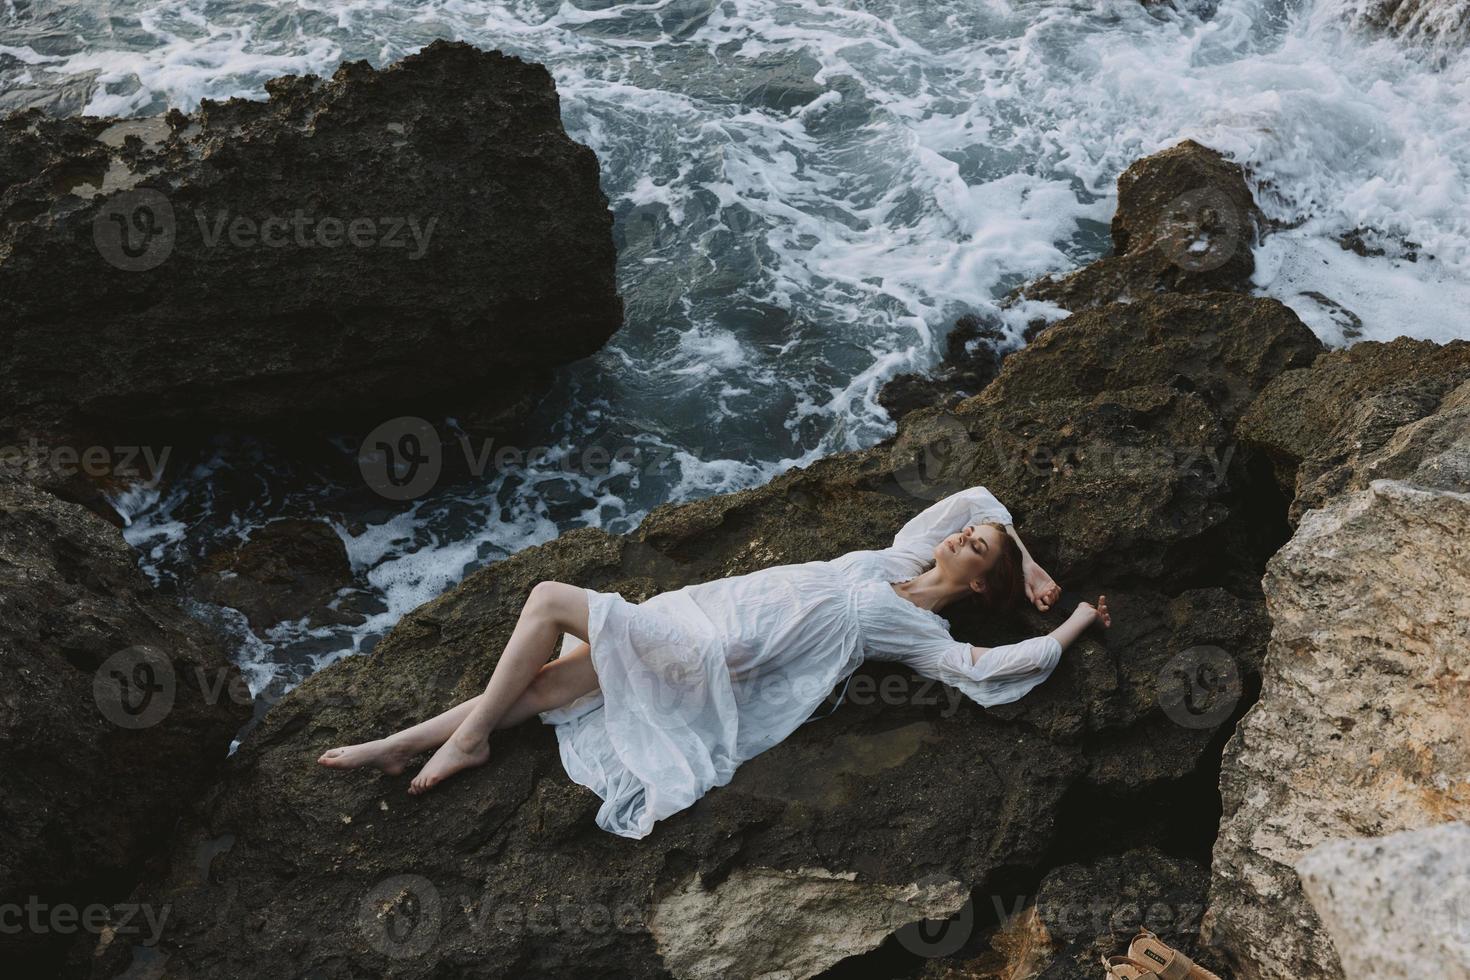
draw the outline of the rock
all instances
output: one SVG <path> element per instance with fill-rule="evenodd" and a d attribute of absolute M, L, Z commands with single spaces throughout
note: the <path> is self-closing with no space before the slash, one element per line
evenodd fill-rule
<path fill-rule="evenodd" d="M 1264 560 L 1227 533 L 1252 495 L 1230 466 L 1221 480 L 1173 454 L 1181 447 L 1227 447 L 1235 415 L 1276 372 L 1307 363 L 1318 349 L 1307 329 L 1272 302 L 1213 295 L 1113 307 L 1053 328 L 1046 344 L 1006 359 L 996 382 L 951 410 L 913 411 L 892 443 L 826 458 L 754 489 L 656 509 L 627 537 L 581 528 L 474 573 L 452 591 L 410 613 L 369 654 L 340 661 L 311 677 L 273 708 L 231 759 L 225 777 L 177 842 L 171 861 L 135 897 L 174 909 L 164 941 L 170 972 L 199 979 L 254 974 L 564 976 L 595 962 L 602 971 L 635 978 L 704 975 L 737 963 L 762 968 L 787 943 L 795 976 L 809 976 L 891 932 L 874 956 L 950 957 L 983 926 L 962 919 L 942 946 L 902 923 L 950 908 L 946 881 L 983 897 L 1028 868 L 1038 881 L 1065 842 L 1067 859 L 1166 841 L 1204 857 L 1219 819 L 1212 798 L 1220 748 L 1234 719 L 1247 706 L 1268 630 L 1256 583 Z M 886 544 L 904 520 L 952 489 L 987 484 L 1011 507 L 1033 547 L 1070 588 L 1094 592 L 1105 582 L 1117 616 L 1110 636 L 1081 638 L 1046 685 L 1019 703 L 987 712 L 892 665 L 866 664 L 852 680 L 844 706 L 741 767 L 733 780 L 635 842 L 596 829 L 597 799 L 565 778 L 551 731 L 532 724 L 498 734 L 491 762 L 418 799 L 403 794 L 409 776 L 322 772 L 313 762 L 325 747 L 385 734 L 480 692 L 534 584 L 547 578 L 620 593 L 633 602 L 689 583 Z M 1064 613 L 988 616 L 961 607 L 950 617 L 955 636 L 992 644 L 1051 629 Z M 691 942 L 700 922 L 740 903 L 790 910 Z M 1094 446 L 1110 467 L 1091 454 L 1046 468 L 1025 464 L 1021 450 Z M 114 945 L 94 959 L 93 975 L 111 976 L 128 967 L 130 949 Z M 1104 351 L 1133 365 L 1115 370 L 1096 360 Z M 1067 384 L 1053 376 L 1081 363 Z"/>
<path fill-rule="evenodd" d="M 1144 7 L 1152 9 L 1166 8 L 1188 12 L 1201 20 L 1206 20 L 1213 17 L 1218 8 L 1219 0 L 1140 0 Z"/>
<path fill-rule="evenodd" d="M 916 883 L 904 887 L 858 883 L 854 872 L 836 874 L 817 867 L 787 871 L 765 868 L 737 869 L 710 889 L 695 874 L 657 903 L 649 917 L 649 929 L 671 974 L 693 980 L 723 980 L 727 977 L 813 977 L 838 960 L 872 950 L 903 926 L 927 919 L 943 919 L 959 911 L 969 898 L 968 889 L 953 881 Z M 771 930 L 775 922 L 788 923 L 787 930 Z"/>
<path fill-rule="evenodd" d="M 80 504 L 115 527 L 122 528 L 125 522 L 110 501 L 131 486 L 157 486 L 169 454 L 167 447 L 162 450 L 162 460 L 148 447 L 112 445 L 79 432 L 11 432 L 12 438 L 0 447 L 0 477 L 26 483 L 62 500 Z"/>
<path fill-rule="evenodd" d="M 82 508 L 8 476 L 0 478 L 0 786 L 0 821 L 6 841 L 0 856 L 0 908 L 26 910 L 0 928 L 0 959 L 15 976 L 54 976 L 84 910 L 125 900 L 147 862 L 167 844 L 167 831 L 224 761 L 232 736 L 250 715 L 250 695 L 216 638 L 151 586 L 117 529 Z"/>
<path fill-rule="evenodd" d="M 1018 291 L 1019 298 L 1043 301 L 1074 312 L 1117 301 L 1136 299 L 1162 292 L 1246 291 L 1255 266 L 1251 249 L 1263 220 L 1240 167 L 1213 150 L 1190 140 L 1136 161 L 1118 178 L 1118 204 L 1112 223 L 1113 254 L 1065 276 L 1035 281 Z"/>
<path fill-rule="evenodd" d="M 1114 253 L 1068 275 L 1037 280 L 1016 291 L 1008 301 L 1036 300 L 1074 312 L 1166 294 L 1209 293 L 1214 305 L 1187 312 L 1203 334 L 1212 333 L 1215 323 L 1242 315 L 1239 305 L 1231 307 L 1226 292 L 1247 293 L 1254 266 L 1251 248 L 1263 219 L 1239 167 L 1198 143 L 1187 141 L 1136 162 L 1118 178 L 1119 202 L 1112 223 Z M 881 391 L 879 401 L 895 420 L 917 408 L 935 405 L 946 408 L 957 395 L 976 394 L 997 375 L 1004 333 L 972 316 L 960 319 L 948 338 L 946 355 L 931 376 L 908 373 L 894 376 Z M 1296 322 L 1296 316 L 1278 305 L 1261 307 L 1261 315 L 1275 318 L 1283 327 Z M 1088 363 L 1091 370 L 1103 367 L 1115 376 L 1121 366 L 1106 363 L 1112 352 L 1093 351 Z M 1030 345 L 1049 328 L 1045 318 L 1037 318 L 1025 331 L 1024 340 Z M 1296 342 L 1299 347 L 1321 350 L 1315 338 Z M 1105 319 L 1122 325 L 1127 319 L 1110 312 Z M 1235 358 L 1249 360 L 1251 352 L 1235 351 Z"/>
<path fill-rule="evenodd" d="M 1040 977 L 1047 968 L 1063 966 L 1055 957 L 1050 938 L 1038 916 L 1036 906 L 1031 904 L 1018 914 L 1007 915 L 1003 912 L 1000 926 L 984 939 L 990 948 L 978 955 L 957 962 L 953 959 L 930 958 L 918 975 L 925 980 L 1009 980 Z"/>
<path fill-rule="evenodd" d="M 200 599 L 240 610 L 258 634 L 279 622 L 300 620 L 309 617 L 317 621 L 337 621 L 337 615 L 327 608 L 341 589 L 352 586 L 354 577 L 343 541 L 331 526 L 321 521 L 283 520 L 269 523 L 236 548 L 207 557 L 190 590 Z"/>
<path fill-rule="evenodd" d="M 1125 953 L 1140 924 L 1205 967 L 1219 969 L 1212 953 L 1199 945 L 1198 929 L 1209 881 L 1208 868 L 1192 860 L 1171 856 L 1151 846 L 1103 856 L 1092 862 L 1063 864 L 1044 874 L 1032 904 L 1025 904 L 1026 896 L 996 893 L 983 898 L 1000 920 L 999 927 L 983 940 L 991 948 L 960 963 L 932 961 L 921 975 L 927 980 L 1012 980 L 1029 977 L 1038 980 L 1094 980 L 1100 973 L 1100 957 Z"/>
<path fill-rule="evenodd" d="M 946 490 L 982 483 L 992 487 L 1028 527 L 1029 541 L 1069 579 L 1092 579 L 1106 563 L 1106 582 L 1126 577 L 1196 583 L 1217 580 L 1223 556 L 1239 547 L 1248 552 L 1223 563 L 1243 570 L 1243 579 L 1232 587 L 1254 590 L 1260 567 L 1286 534 L 1251 543 L 1232 541 L 1242 520 L 1254 534 L 1268 525 L 1249 513 L 1247 457 L 1236 453 L 1233 423 L 1258 389 L 1280 370 L 1310 364 L 1321 345 L 1289 310 L 1277 302 L 1225 294 L 1163 296 L 1078 314 L 1053 326 L 1028 347 L 1008 357 L 998 379 L 950 413 L 920 412 L 909 418 L 895 441 L 899 481 L 937 499 Z"/>
<path fill-rule="evenodd" d="M 1448 823 L 1434 827 L 1376 838 L 1326 841 L 1306 853 L 1296 866 L 1306 893 L 1331 938 L 1347 976 L 1395 980 L 1415 980 L 1428 976 L 1450 980 L 1470 980 L 1470 824 Z"/>
<path fill-rule="evenodd" d="M 1036 899 L 1036 915 L 1050 941 L 1055 965 L 1040 974 L 1049 980 L 1093 980 L 1101 971 L 1098 964 L 1102 956 L 1125 954 L 1140 925 L 1147 926 L 1164 941 L 1206 968 L 1218 969 L 1210 952 L 1199 947 L 1198 931 L 1209 881 L 1208 869 L 1196 862 L 1168 856 L 1152 846 L 1100 858 L 1091 864 L 1071 864 L 1052 870 L 1043 880 Z"/>
<path fill-rule="evenodd" d="M 0 122 L 0 341 L 9 353 L 0 366 L 0 425 L 52 431 L 76 421 L 158 435 L 235 426 L 298 430 L 344 424 L 362 432 L 395 415 L 425 415 L 450 406 L 467 421 L 502 422 L 542 389 L 549 369 L 595 352 L 621 324 L 611 223 L 593 152 L 565 136 L 552 77 L 542 66 L 443 40 L 379 72 L 363 62 L 345 64 L 329 79 L 289 76 L 268 82 L 269 101 L 203 102 L 197 113 L 149 119 L 47 118 L 35 110 Z"/>
<path fill-rule="evenodd" d="M 889 380 L 879 392 L 879 402 L 895 421 L 912 410 L 937 404 L 948 405 L 980 391 L 998 374 L 1002 357 L 1001 346 L 1006 339 L 1000 329 L 971 315 L 958 319 L 946 339 L 946 353 L 939 367 L 932 374 L 902 373 Z"/>
<path fill-rule="evenodd" d="M 1220 784 L 1223 809 L 1205 928 L 1210 942 L 1226 952 L 1240 980 L 1294 980 L 1345 976 L 1331 939 L 1304 895 L 1295 867 L 1306 851 L 1331 838 L 1383 835 L 1470 817 L 1470 743 L 1465 739 L 1466 691 L 1470 684 L 1470 494 L 1419 488 L 1394 480 L 1374 480 L 1368 489 L 1343 495 L 1303 515 L 1295 536 L 1270 562 L 1264 584 L 1273 626 L 1260 697 L 1228 743 Z"/>
<path fill-rule="evenodd" d="M 1340 493 L 1364 489 L 1375 478 L 1407 479 L 1419 485 L 1450 490 L 1470 483 L 1470 388 L 1470 342 L 1456 341 L 1444 346 L 1400 337 L 1389 343 L 1365 342 L 1321 356 L 1307 368 L 1285 371 L 1266 386 L 1242 419 L 1238 430 L 1243 444 L 1261 450 L 1274 464 L 1283 491 L 1292 499 L 1290 514 L 1293 521 Z"/>
<path fill-rule="evenodd" d="M 1342 16 L 1354 26 L 1364 30 L 1382 32 L 1432 47 L 1461 51 L 1470 40 L 1470 11 L 1461 0 L 1349 0 L 1337 0 Z"/>
<path fill-rule="evenodd" d="M 981 394 L 987 404 L 1004 404 L 1024 400 L 1061 399 L 1156 384 L 1204 396 L 1230 428 L 1268 382 L 1287 370 L 1309 368 L 1324 348 L 1289 308 L 1274 300 L 1221 292 L 1196 295 L 1164 295 L 1077 314 L 1042 331 L 1033 342 L 1007 359 L 1017 363 Z"/>

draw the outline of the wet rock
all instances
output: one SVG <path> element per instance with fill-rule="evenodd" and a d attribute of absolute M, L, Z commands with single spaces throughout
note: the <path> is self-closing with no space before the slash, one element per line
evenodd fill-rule
<path fill-rule="evenodd" d="M 1417 262 L 1423 248 L 1422 244 L 1380 229 L 1368 226 L 1358 226 L 1338 236 L 1337 240 L 1341 248 L 1365 258 L 1382 257 L 1386 255 L 1409 262 Z"/>
<path fill-rule="evenodd" d="M 322 521 L 284 520 L 268 524 L 238 547 L 211 556 L 204 561 L 198 578 L 193 583 L 190 591 L 203 600 L 234 608 L 245 614 L 252 628 L 258 633 L 278 623 L 311 618 L 317 621 L 337 621 L 339 616 L 328 608 L 341 590 L 354 584 L 352 570 L 342 539 L 331 526 Z"/>
<path fill-rule="evenodd" d="M 1251 249 L 1263 220 L 1240 167 L 1213 150 L 1188 139 L 1168 149 L 1136 161 L 1118 179 L 1118 206 L 1112 221 L 1113 254 L 1072 273 L 1028 284 L 1017 293 L 1020 298 L 1047 302 L 1072 312 L 1167 291 L 1185 293 L 1225 290 L 1246 291 L 1255 267 Z"/>
<path fill-rule="evenodd" d="M 1254 267 L 1251 247 L 1263 220 L 1240 168 L 1199 143 L 1188 141 L 1135 162 L 1118 180 L 1119 203 L 1112 222 L 1113 253 L 1071 273 L 1037 280 L 1017 290 L 1007 302 L 1037 301 L 1075 312 L 1167 294 L 1210 294 L 1215 307 L 1181 308 L 1207 336 L 1217 323 L 1242 315 L 1223 292 L 1246 293 Z M 932 375 L 901 374 L 889 381 L 880 394 L 880 402 L 895 419 L 914 409 L 931 405 L 948 406 L 957 397 L 977 393 L 997 375 L 1005 337 L 1000 330 L 971 316 L 960 320 L 949 336 L 945 356 Z M 1022 337 L 1029 346 L 1050 327 L 1046 316 L 1036 316 Z M 1278 304 L 1259 309 L 1287 325 L 1297 318 Z M 1112 352 L 1092 351 L 1088 367 L 1097 369 Z M 1128 367 L 1120 363 L 1108 368 L 1110 374 Z M 1114 312 L 1104 319 L 1122 322 Z"/>
<path fill-rule="evenodd" d="M 345 423 L 361 432 L 394 415 L 425 415 L 449 407 L 468 418 L 497 418 L 544 388 L 547 370 L 596 351 L 620 325 L 622 309 L 615 287 L 612 224 L 593 152 L 565 136 L 553 81 L 544 67 L 442 40 L 379 72 L 364 62 L 345 64 L 329 79 L 290 76 L 270 81 L 268 101 L 203 102 L 198 112 L 150 119 L 46 118 L 37 110 L 0 122 L 0 339 L 8 353 L 0 368 L 0 426 L 30 423 L 48 432 L 76 419 L 120 429 L 207 431 L 224 424 L 290 430 Z"/>
<path fill-rule="evenodd" d="M 1005 338 L 1001 329 L 972 315 L 958 319 L 946 339 L 946 352 L 938 368 L 932 374 L 902 373 L 889 380 L 879 392 L 879 402 L 895 421 L 914 409 L 938 404 L 948 406 L 983 389 L 999 372 Z"/>
<path fill-rule="evenodd" d="M 825 956 L 801 937 L 800 977 L 893 931 L 876 955 L 936 956 L 922 936 L 899 926 L 916 912 L 874 912 L 888 898 L 949 881 L 986 895 L 1016 872 L 1165 840 L 1205 854 L 1218 819 L 1208 800 L 1222 742 L 1249 697 L 1248 680 L 1266 647 L 1267 625 L 1255 586 L 1264 558 L 1236 548 L 1227 534 L 1248 489 L 1177 458 L 1177 447 L 1227 446 L 1236 413 L 1276 372 L 1311 360 L 1316 343 L 1303 326 L 1268 301 L 1211 296 L 1149 299 L 1061 324 L 1030 355 L 1007 358 L 995 383 L 948 411 L 921 409 L 904 418 L 895 441 L 790 471 L 762 487 L 654 510 L 630 536 L 581 529 L 487 567 L 406 617 L 371 653 L 341 661 L 313 676 L 273 708 L 232 759 L 226 776 L 181 837 L 168 868 L 137 894 L 175 909 L 165 941 L 171 971 L 202 978 L 240 972 L 560 977 L 591 964 L 628 977 L 686 976 L 757 960 L 793 937 L 841 934 Z M 564 777 L 551 731 L 534 723 L 499 734 L 491 762 L 418 799 L 404 795 L 409 776 L 322 772 L 313 761 L 326 747 L 385 734 L 481 691 L 532 587 L 547 578 L 620 593 L 634 602 L 689 583 L 886 544 L 905 519 L 951 490 L 982 483 L 1010 505 L 1034 550 L 1079 594 L 1106 587 L 1119 612 L 1113 634 L 1080 639 L 1051 680 L 1023 702 L 988 712 L 892 665 L 867 664 L 853 680 L 845 705 L 742 767 L 733 780 L 635 842 L 596 829 L 597 799 Z M 987 616 L 959 607 L 950 618 L 956 637 L 996 644 L 1053 628 L 1065 612 Z M 791 911 L 691 945 L 687 937 L 709 910 L 740 894 Z M 1199 691 L 1199 648 L 1205 648 L 1234 683 Z M 1042 467 L 1020 451 L 1073 446 L 1088 454 Z M 111 947 L 94 961 L 97 976 L 125 969 L 130 951 Z M 227 836 L 232 843 L 200 874 L 198 849 Z M 1131 372 L 1095 361 L 1103 350 L 1133 362 Z M 1059 382 L 1064 363 L 1095 364 Z"/>
<path fill-rule="evenodd" d="M 1470 38 L 1470 8 L 1458 0 L 1355 0 L 1351 3 L 1339 2 L 1338 6 L 1345 19 L 1360 29 L 1387 33 L 1417 43 L 1448 50 L 1462 50 Z"/>
<path fill-rule="evenodd" d="M 1470 979 L 1470 824 L 1449 822 L 1435 827 L 1374 838 L 1328 841 L 1312 849 L 1296 865 L 1308 897 L 1330 935 L 1348 976 L 1400 980 L 1414 980 L 1426 976 L 1455 980 Z"/>
<path fill-rule="evenodd" d="M 0 476 L 0 757 L 0 821 L 6 840 L 0 860 L 0 907 L 24 909 L 0 931 L 0 959 L 13 976 L 52 976 L 71 942 L 85 909 L 123 902 L 149 860 L 162 849 L 181 808 L 199 796 L 224 759 L 233 734 L 250 714 L 249 694 L 216 638 L 153 588 L 115 528 L 83 508 L 9 476 Z"/>
<path fill-rule="evenodd" d="M 1181 10 L 1191 14 L 1202 20 L 1208 19 L 1214 16 L 1218 8 L 1219 0 L 1140 0 L 1144 6 L 1150 8 L 1168 8 L 1172 10 Z"/>
<path fill-rule="evenodd" d="M 1374 480 L 1368 489 L 1348 493 L 1304 514 L 1294 537 L 1270 562 L 1264 584 L 1273 625 L 1261 696 L 1228 743 L 1220 784 L 1224 813 L 1215 847 L 1209 910 L 1204 924 L 1209 941 L 1227 954 L 1238 977 L 1249 980 L 1345 976 L 1334 943 L 1303 892 L 1296 868 L 1304 853 L 1331 838 L 1377 836 L 1470 818 L 1470 744 L 1464 737 L 1470 669 L 1470 493 L 1422 489 L 1397 480 Z"/>
<path fill-rule="evenodd" d="M 1390 478 L 1445 490 L 1470 483 L 1470 343 L 1459 340 L 1446 345 L 1401 338 L 1388 343 L 1364 342 L 1323 355 L 1308 368 L 1286 371 L 1267 385 L 1239 423 L 1242 445 L 1260 450 L 1272 463 L 1283 491 L 1292 499 L 1290 514 L 1293 521 L 1341 493 L 1365 489 L 1373 479 Z"/>

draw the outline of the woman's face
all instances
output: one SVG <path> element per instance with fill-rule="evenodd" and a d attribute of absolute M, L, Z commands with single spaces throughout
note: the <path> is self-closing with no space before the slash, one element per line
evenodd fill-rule
<path fill-rule="evenodd" d="M 944 539 L 935 548 L 934 555 L 937 565 L 945 577 L 957 581 L 973 582 L 979 580 L 993 567 L 1000 554 L 1005 535 L 1000 528 L 987 524 L 969 526 Z"/>

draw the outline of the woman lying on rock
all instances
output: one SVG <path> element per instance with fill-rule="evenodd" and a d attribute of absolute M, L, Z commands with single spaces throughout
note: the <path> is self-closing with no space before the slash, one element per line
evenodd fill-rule
<path fill-rule="evenodd" d="M 631 838 L 645 837 L 656 822 L 689 806 L 711 788 L 727 784 L 740 764 L 787 738 L 866 659 L 895 661 L 959 689 L 984 707 L 1016 701 L 1050 676 L 1064 649 L 1094 622 L 1111 625 L 1104 597 L 1082 604 L 1052 633 L 1009 645 L 982 649 L 954 639 L 937 610 L 974 594 L 990 608 L 1005 608 L 1025 595 L 1043 612 L 1060 598 L 1060 588 L 1026 551 L 1004 506 L 983 486 L 952 494 L 908 521 L 885 550 L 851 552 L 833 560 L 780 566 L 666 592 L 634 605 L 621 596 L 547 580 L 534 587 L 484 692 L 434 718 L 381 740 L 328 750 L 318 762 L 342 770 L 370 765 L 395 775 L 419 752 L 438 750 L 412 782 L 409 793 L 421 794 L 457 772 L 487 762 L 489 733 L 535 717 L 555 725 L 566 773 L 604 799 L 596 821 L 604 829 Z M 564 639 L 560 656 L 552 660 L 559 637 Z"/>

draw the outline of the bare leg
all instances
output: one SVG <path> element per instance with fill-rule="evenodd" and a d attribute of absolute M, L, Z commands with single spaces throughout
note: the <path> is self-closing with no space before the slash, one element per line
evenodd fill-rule
<path fill-rule="evenodd" d="M 483 698 L 481 693 L 428 720 L 378 740 L 330 749 L 317 760 L 323 766 L 349 770 L 370 765 L 392 775 L 399 775 L 413 756 L 438 748 L 448 739 Z M 566 654 L 544 665 L 527 688 L 500 720 L 497 729 L 513 727 L 541 713 L 567 704 L 598 687 L 598 680 L 590 658 L 590 648 L 585 642 L 577 645 Z"/>
<path fill-rule="evenodd" d="M 561 634 L 569 633 L 585 641 L 588 637 L 588 606 L 583 589 L 558 582 L 540 582 L 533 590 L 483 694 L 476 699 L 465 718 L 411 783 L 409 793 L 417 795 L 464 769 L 484 764 L 489 758 L 488 738 L 531 684 L 554 651 Z"/>

